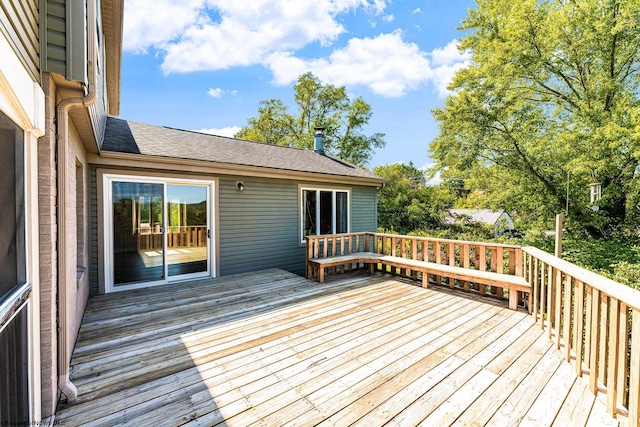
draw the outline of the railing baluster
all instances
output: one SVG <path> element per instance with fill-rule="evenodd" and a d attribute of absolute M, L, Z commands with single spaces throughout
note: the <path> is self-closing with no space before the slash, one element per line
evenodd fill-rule
<path fill-rule="evenodd" d="M 617 384 L 618 377 L 617 373 L 618 363 L 618 353 L 619 349 L 618 342 L 620 338 L 618 335 L 620 318 L 619 307 L 620 305 L 618 300 L 611 298 L 609 306 L 609 320 L 608 343 L 607 370 L 606 380 L 607 390 L 607 409 L 610 415 L 615 416 L 617 412 L 617 393 L 618 389 Z"/>
<path fill-rule="evenodd" d="M 575 348 L 576 360 L 576 372 L 578 376 L 582 376 L 582 360 L 583 346 L 584 338 L 583 340 L 584 330 L 584 285 L 582 281 L 576 279 L 576 288 L 575 301 L 576 305 L 574 325 Z"/>
<path fill-rule="evenodd" d="M 608 299 L 607 295 L 601 292 L 600 295 L 600 319 L 599 344 L 598 349 L 599 353 L 598 378 L 607 386 L 606 376 L 607 356 L 607 347 L 608 337 L 607 339 L 608 328 L 607 330 L 609 312 L 608 307 Z"/>
<path fill-rule="evenodd" d="M 532 314 L 534 317 L 534 321 L 538 321 L 540 317 L 538 312 L 539 308 L 539 302 L 538 304 L 540 286 L 539 283 L 539 270 L 538 259 L 528 254 L 527 255 L 530 270 L 529 281 L 531 285 L 531 288 L 533 300 Z"/>
<path fill-rule="evenodd" d="M 460 249 L 461 265 L 462 267 L 467 269 L 470 268 L 470 244 L 463 244 Z M 467 281 L 462 281 L 462 285 L 465 292 L 469 292 L 470 288 L 470 283 Z"/>
<path fill-rule="evenodd" d="M 560 349 L 561 339 L 561 330 L 562 308 L 562 291 L 563 285 L 562 274 L 562 270 L 558 269 L 555 269 L 556 276 L 554 281 L 555 289 L 554 311 L 555 317 L 555 322 L 554 326 L 556 330 L 556 345 L 557 349 Z"/>
<path fill-rule="evenodd" d="M 552 340 L 553 328 L 553 320 L 555 317 L 555 307 L 553 303 L 554 299 L 555 283 L 555 269 L 550 265 L 548 265 L 547 278 L 548 282 L 547 299 L 547 316 L 548 338 Z"/>
<path fill-rule="evenodd" d="M 486 247 L 484 246 L 479 246 L 478 269 L 481 271 L 486 271 Z M 483 284 L 479 284 L 478 287 L 479 293 L 484 296 L 486 295 L 486 286 L 488 285 Z"/>
<path fill-rule="evenodd" d="M 453 242 L 448 242 L 446 246 L 447 255 L 448 263 L 449 265 L 454 266 L 455 264 L 455 247 Z M 449 287 L 454 290 L 455 284 L 455 279 L 451 277 L 449 279 L 448 277 L 449 283 Z"/>
<path fill-rule="evenodd" d="M 632 425 L 631 421 L 637 425 L 640 412 L 640 326 L 640 309 L 633 307 L 632 314 L 631 346 L 630 351 L 631 356 L 630 361 L 629 401 L 628 405 L 630 425 Z"/>
<path fill-rule="evenodd" d="M 565 273 L 564 292 L 563 315 L 563 339 L 565 347 L 565 357 L 567 361 L 570 361 L 571 353 L 571 348 L 572 348 L 570 336 L 571 332 L 572 296 L 572 277 Z"/>
<path fill-rule="evenodd" d="M 591 292 L 592 296 L 591 301 L 591 313 L 587 314 L 591 317 L 591 322 L 590 337 L 591 335 L 589 354 L 590 352 L 589 363 L 590 374 L 589 379 L 589 386 L 592 393 L 597 395 L 598 387 L 597 385 L 598 381 L 598 375 L 599 353 L 598 349 L 599 343 L 599 333 L 600 329 L 598 323 L 600 319 L 600 291 L 596 288 L 591 287 Z"/>
<path fill-rule="evenodd" d="M 411 250 L 411 259 L 416 260 L 417 260 L 418 243 L 417 238 L 412 238 L 411 241 L 410 252 Z M 417 280 L 418 271 L 412 271 L 411 275 L 413 280 Z"/>
<path fill-rule="evenodd" d="M 442 247 L 440 242 L 436 241 L 435 243 L 434 241 L 434 251 L 435 263 L 440 264 L 442 264 Z M 436 284 L 441 285 L 442 283 L 442 279 L 440 275 L 434 275 L 435 280 Z"/>
<path fill-rule="evenodd" d="M 545 326 L 546 320 L 549 316 L 546 316 L 546 301 L 547 287 L 548 285 L 546 272 L 547 268 L 545 263 L 541 261 L 540 264 L 540 297 L 539 301 L 540 307 L 540 317 L 541 329 L 544 330 Z"/>
<path fill-rule="evenodd" d="M 629 345 L 629 339 L 628 335 L 629 331 L 629 323 L 628 308 L 626 304 L 619 302 L 619 319 L 618 342 L 617 378 L 616 383 L 616 387 L 617 401 L 623 406 L 627 406 L 627 390 L 628 360 L 627 356 L 630 350 Z"/>

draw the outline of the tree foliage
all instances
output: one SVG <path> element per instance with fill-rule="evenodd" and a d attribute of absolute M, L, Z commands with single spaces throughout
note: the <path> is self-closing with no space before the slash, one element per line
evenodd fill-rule
<path fill-rule="evenodd" d="M 236 138 L 306 149 L 312 149 L 314 144 L 314 127 L 325 127 L 325 151 L 352 163 L 363 166 L 369 162 L 375 148 L 379 148 L 385 146 L 384 133 L 375 133 L 367 137 L 363 132 L 364 127 L 368 124 L 372 114 L 371 106 L 360 97 L 352 101 L 348 97 L 345 88 L 323 83 L 311 73 L 305 73 L 299 77 L 294 87 L 294 97 L 297 110 L 296 114 L 291 114 L 287 106 L 279 99 L 272 99 L 261 101 L 257 116 L 249 119 L 246 126 L 235 135 Z"/>
<path fill-rule="evenodd" d="M 447 99 L 445 107 L 433 112 L 440 125 L 440 132 L 430 148 L 444 177 L 463 179 L 470 189 L 481 189 L 493 203 L 534 218 L 552 218 L 552 214 L 564 212 L 569 184 L 569 218 L 571 223 L 595 234 L 605 235 L 633 216 L 631 211 L 637 210 L 638 178 L 636 173 L 640 157 L 640 25 L 640 2 L 615 0 L 477 0 L 477 6 L 463 22 L 462 28 L 467 34 L 460 46 L 472 55 L 471 66 L 457 73 L 450 88 L 455 92 Z M 598 202 L 599 212 L 589 209 L 589 184 L 595 181 L 601 182 L 603 199 Z"/>
<path fill-rule="evenodd" d="M 407 164 L 396 164 L 381 166 L 374 168 L 374 173 L 385 179 L 385 186 L 378 194 L 378 226 L 386 230 L 392 230 L 404 234 L 420 230 L 437 228 L 441 226 L 441 219 L 445 208 L 450 201 L 447 197 L 448 192 L 443 192 L 437 187 L 431 187 L 427 186 L 424 172 L 418 169 L 411 163 Z"/>

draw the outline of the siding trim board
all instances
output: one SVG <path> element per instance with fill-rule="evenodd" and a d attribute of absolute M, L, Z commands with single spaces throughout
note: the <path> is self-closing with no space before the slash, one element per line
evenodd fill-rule
<path fill-rule="evenodd" d="M 262 178 L 284 179 L 313 182 L 321 182 L 329 184 L 340 184 L 345 185 L 349 184 L 376 187 L 381 187 L 384 181 L 380 179 L 373 179 L 353 177 L 284 170 L 269 169 L 260 167 L 218 163 L 167 157 L 149 156 L 137 154 L 109 152 L 103 151 L 99 154 L 88 154 L 88 161 L 93 164 L 106 167 L 123 167 L 135 169 L 146 168 L 153 170 L 163 170 L 169 173 L 190 172 L 209 174 L 257 177 Z"/>

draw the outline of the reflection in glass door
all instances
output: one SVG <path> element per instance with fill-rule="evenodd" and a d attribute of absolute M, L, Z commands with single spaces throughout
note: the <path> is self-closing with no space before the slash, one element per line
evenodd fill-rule
<path fill-rule="evenodd" d="M 110 273 L 107 280 L 106 291 L 130 289 L 177 280 L 207 276 L 212 274 L 212 250 L 210 229 L 213 182 L 185 180 L 180 182 L 154 178 L 140 179 L 133 177 L 105 175 L 106 186 L 109 190 L 107 205 L 108 230 L 107 237 L 106 264 Z"/>
<path fill-rule="evenodd" d="M 163 208 L 163 197 L 164 189 L 162 184 L 114 181 L 112 185 L 113 251 L 113 258 L 114 286 L 121 286 L 129 283 L 159 281 L 164 279 L 163 222 L 164 215 Z"/>
<path fill-rule="evenodd" d="M 176 185 L 168 184 L 167 189 L 167 252 L 168 276 L 174 276 L 204 272 L 208 271 L 208 235 L 207 220 L 208 216 L 207 201 L 208 187 L 199 185 Z"/>

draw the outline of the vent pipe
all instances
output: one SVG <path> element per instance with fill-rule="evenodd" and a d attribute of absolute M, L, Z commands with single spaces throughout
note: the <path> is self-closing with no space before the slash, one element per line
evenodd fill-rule
<path fill-rule="evenodd" d="M 323 155 L 325 154 L 324 147 L 324 140 L 325 136 L 324 132 L 325 128 L 321 127 L 316 127 L 315 129 L 314 142 L 314 152 Z"/>

